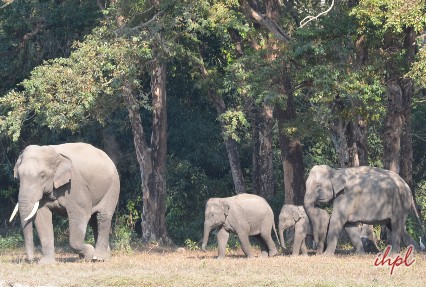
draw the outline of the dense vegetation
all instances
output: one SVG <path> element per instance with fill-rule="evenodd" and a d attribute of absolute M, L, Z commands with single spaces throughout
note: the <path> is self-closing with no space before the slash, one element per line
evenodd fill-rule
<path fill-rule="evenodd" d="M 0 201 L 0 237 L 16 239 L 9 231 L 19 223 L 7 221 L 17 199 L 18 186 L 13 177 L 13 168 L 20 151 L 29 144 L 54 144 L 79 141 L 88 142 L 106 151 L 116 163 L 121 177 L 121 194 L 114 232 L 117 238 L 124 238 L 134 232 L 146 242 L 148 238 L 180 244 L 201 239 L 204 205 L 209 197 L 248 192 L 260 194 L 269 200 L 277 214 L 284 202 L 302 204 L 305 174 L 315 164 L 327 164 L 338 167 L 365 165 L 379 166 L 398 172 L 412 188 L 419 208 L 426 214 L 426 127 L 424 123 L 426 104 L 424 92 L 426 87 L 425 0 L 347 0 L 343 1 L 317 0 L 284 1 L 272 0 L 178 0 L 119 0 L 115 1 L 71 0 L 3 0 L 0 10 Z M 147 193 L 155 195 L 157 209 L 148 211 Z M 418 237 L 421 229 L 413 223 L 409 225 L 409 232 Z M 147 165 L 152 166 L 154 179 L 146 177 Z"/>

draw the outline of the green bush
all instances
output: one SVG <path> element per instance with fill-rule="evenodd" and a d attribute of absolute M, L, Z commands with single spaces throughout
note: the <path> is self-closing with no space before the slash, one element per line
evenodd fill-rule
<path fill-rule="evenodd" d="M 17 248 L 23 246 L 24 241 L 22 233 L 23 232 L 17 231 L 12 233 L 7 234 L 4 236 L 0 236 L 0 250 L 10 249 Z"/>
<path fill-rule="evenodd" d="M 127 252 L 131 252 L 132 250 L 131 246 L 132 240 L 136 237 L 136 233 L 134 231 L 134 223 L 129 215 L 117 214 L 113 230 L 112 241 L 112 247 L 113 249 Z"/>

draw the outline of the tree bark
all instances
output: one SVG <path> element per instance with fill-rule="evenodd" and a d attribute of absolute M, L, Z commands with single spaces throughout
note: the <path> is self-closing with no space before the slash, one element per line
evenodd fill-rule
<path fill-rule="evenodd" d="M 415 198 L 414 190 L 414 186 L 412 174 L 413 153 L 412 146 L 412 101 L 414 90 L 414 85 L 412 79 L 406 78 L 401 79 L 402 101 L 402 120 L 403 124 L 401 138 L 400 174 L 401 176 L 411 188 L 413 194 L 413 198 Z M 416 34 L 413 27 L 406 28 L 405 35 L 404 48 L 406 51 L 406 63 L 409 68 L 414 61 L 416 44 Z"/>
<path fill-rule="evenodd" d="M 252 160 L 253 164 L 253 193 L 261 196 L 265 198 L 269 198 L 273 197 L 275 193 L 274 188 L 273 158 L 272 143 L 273 113 L 272 108 L 264 103 L 260 108 L 255 109 L 255 113 L 252 117 L 253 132 L 252 136 L 253 146 L 253 156 Z"/>
<path fill-rule="evenodd" d="M 245 183 L 244 177 L 240 162 L 237 143 L 235 140 L 228 136 L 229 137 L 224 137 L 224 142 L 230 166 L 232 176 L 234 184 L 236 194 L 244 193 L 246 192 Z M 221 97 L 216 94 L 212 91 L 209 91 L 209 97 L 219 116 L 226 112 L 226 107 L 225 103 Z M 225 128 L 223 123 L 221 123 L 222 132 L 225 132 Z"/>
<path fill-rule="evenodd" d="M 383 160 L 384 168 L 392 171 L 399 174 L 400 162 L 400 153 L 401 145 L 400 143 L 403 126 L 401 113 L 402 109 L 402 91 L 397 81 L 392 80 L 387 83 L 387 93 L 388 99 L 387 112 L 385 117 L 383 137 L 383 150 L 384 156 Z"/>
<path fill-rule="evenodd" d="M 147 242 L 156 241 L 162 243 L 171 243 L 167 232 L 165 216 L 166 210 L 166 168 L 167 146 L 167 120 L 166 97 L 166 64 L 156 58 L 153 65 L 151 84 L 153 117 L 151 147 L 150 158 L 143 163 L 151 167 L 151 172 L 146 184 L 143 184 L 143 197 L 142 228 L 142 238 L 143 242 Z"/>
<path fill-rule="evenodd" d="M 305 192 L 304 169 L 303 157 L 301 143 L 299 138 L 289 135 L 286 129 L 286 123 L 290 123 L 296 119 L 296 112 L 290 78 L 289 79 L 287 69 L 283 69 L 282 82 L 283 93 L 287 98 L 285 111 L 280 105 L 276 105 L 278 128 L 278 133 L 284 177 L 284 204 L 303 205 Z"/>

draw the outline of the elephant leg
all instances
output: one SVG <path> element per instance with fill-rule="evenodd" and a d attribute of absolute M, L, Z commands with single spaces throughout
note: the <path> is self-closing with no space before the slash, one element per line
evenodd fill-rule
<path fill-rule="evenodd" d="M 218 249 L 218 258 L 224 258 L 226 253 L 226 247 L 229 237 L 229 232 L 227 232 L 223 227 L 218 231 L 217 235 Z"/>
<path fill-rule="evenodd" d="M 46 207 L 39 209 L 35 217 L 35 225 L 37 230 L 41 245 L 42 249 L 42 256 L 39 262 L 41 264 L 47 264 L 55 262 L 54 241 L 54 236 L 52 218 L 52 212 Z"/>
<path fill-rule="evenodd" d="M 268 251 L 268 256 L 271 257 L 272 257 L 278 254 L 278 252 L 275 244 L 272 238 L 271 233 L 271 229 L 269 228 L 265 228 L 261 230 L 260 236 L 263 240 L 267 247 Z"/>
<path fill-rule="evenodd" d="M 302 241 L 301 245 L 301 249 L 302 255 L 306 256 L 308 255 L 308 251 L 305 240 L 307 238 L 305 237 Z"/>
<path fill-rule="evenodd" d="M 391 221 L 392 231 L 391 235 L 392 239 L 392 248 L 391 255 L 393 255 L 398 254 L 400 250 L 401 236 L 404 227 L 403 224 L 404 223 L 406 218 L 392 218 Z"/>
<path fill-rule="evenodd" d="M 344 225 L 347 221 L 348 217 L 347 213 L 353 209 L 354 200 L 350 199 L 343 195 L 336 198 L 333 205 L 333 211 L 330 220 L 328 232 L 327 237 L 327 248 L 324 253 L 324 255 L 334 255 L 340 233 Z"/>
<path fill-rule="evenodd" d="M 293 248 L 292 255 L 295 256 L 300 254 L 300 250 L 301 248 L 303 249 L 302 244 L 304 243 L 304 239 L 301 234 L 297 232 L 297 229 L 295 229 L 295 232 L 293 244 Z M 301 251 L 303 252 L 303 250 Z M 305 247 L 306 249 L 306 246 Z"/>
<path fill-rule="evenodd" d="M 359 229 L 357 225 L 347 225 L 346 224 L 345 229 L 352 243 L 356 250 L 355 252 L 359 254 L 364 254 L 364 250 L 362 242 L 360 235 Z"/>
<path fill-rule="evenodd" d="M 325 240 L 325 238 L 320 238 L 320 242 L 319 240 L 316 251 L 316 254 L 320 255 L 321 254 L 324 252 Z"/>
<path fill-rule="evenodd" d="M 69 221 L 69 239 L 70 245 L 74 252 L 78 253 L 80 257 L 86 260 L 92 260 L 94 252 L 94 248 L 92 245 L 84 243 L 85 236 L 88 222 L 90 218 L 83 210 L 73 209 L 73 212 L 68 211 Z"/>
<path fill-rule="evenodd" d="M 252 258 L 253 256 L 250 246 L 249 237 L 247 233 L 239 232 L 241 233 L 237 233 L 238 236 L 240 240 L 242 249 L 245 254 L 247 258 Z"/>
<path fill-rule="evenodd" d="M 268 258 L 268 249 L 269 251 L 267 244 L 266 245 L 265 241 L 260 234 L 255 236 L 257 239 L 259 243 L 261 250 L 261 256 L 266 258 L 267 256 Z"/>
<path fill-rule="evenodd" d="M 110 258 L 109 235 L 111 227 L 112 213 L 103 212 L 99 212 L 97 216 L 98 228 L 97 234 L 97 238 L 94 255 L 93 256 L 93 260 L 99 260 L 101 261 Z"/>

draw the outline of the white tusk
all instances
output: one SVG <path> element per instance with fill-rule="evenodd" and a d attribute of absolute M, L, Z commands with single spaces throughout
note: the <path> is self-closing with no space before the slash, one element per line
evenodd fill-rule
<path fill-rule="evenodd" d="M 37 201 L 34 206 L 32 211 L 31 211 L 30 215 L 27 216 L 24 220 L 26 221 L 32 218 L 36 213 L 38 209 L 39 205 L 39 201 Z"/>
<path fill-rule="evenodd" d="M 16 215 L 18 211 L 18 207 L 19 203 L 17 203 L 11 215 L 9 222 L 11 222 L 14 218 Z"/>

